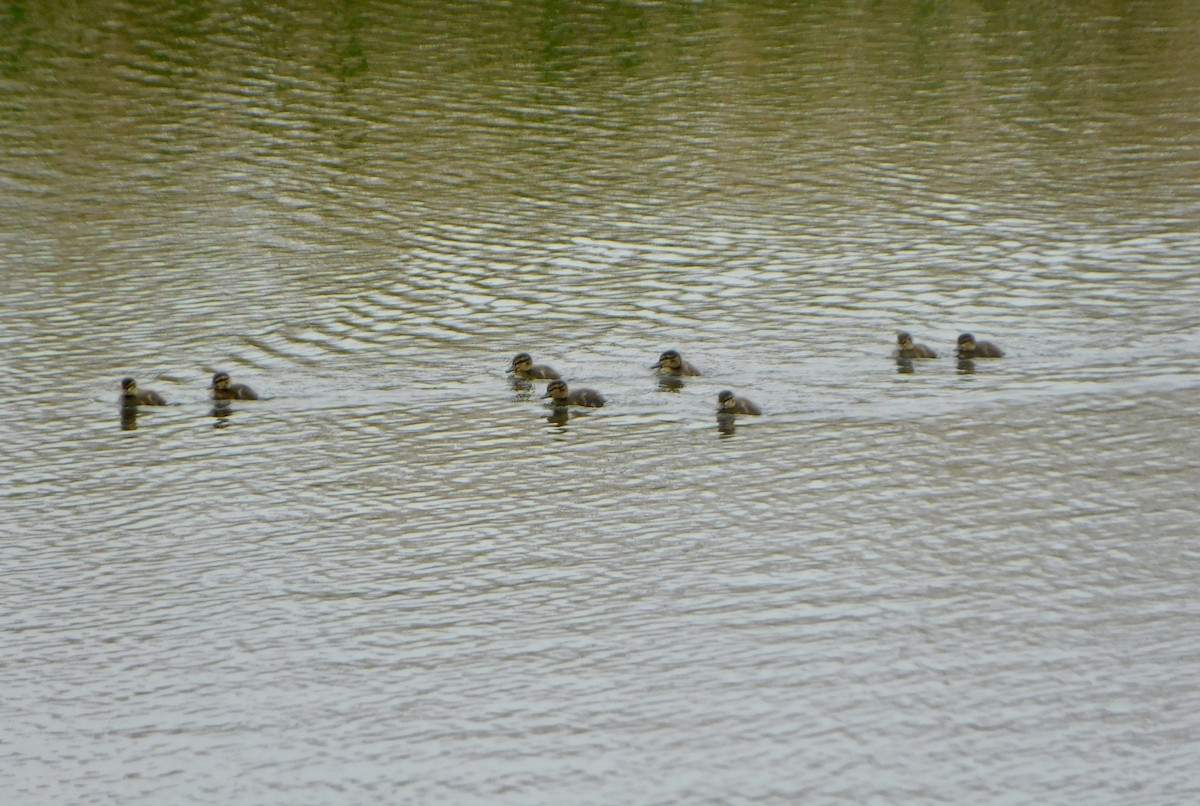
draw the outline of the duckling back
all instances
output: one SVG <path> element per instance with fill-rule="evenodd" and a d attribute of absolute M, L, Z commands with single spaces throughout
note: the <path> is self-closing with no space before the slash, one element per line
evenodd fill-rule
<path fill-rule="evenodd" d="M 587 407 L 601 407 L 605 405 L 606 400 L 601 394 L 594 390 L 585 388 L 571 391 L 568 397 L 568 402 L 572 405 Z"/>

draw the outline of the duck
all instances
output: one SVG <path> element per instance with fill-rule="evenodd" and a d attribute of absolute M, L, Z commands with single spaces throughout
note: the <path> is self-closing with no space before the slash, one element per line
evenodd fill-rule
<path fill-rule="evenodd" d="M 922 344 L 915 344 L 912 337 L 907 331 L 902 331 L 897 334 L 897 344 L 896 357 L 903 359 L 930 359 L 937 358 L 938 354 L 932 349 Z"/>
<path fill-rule="evenodd" d="M 987 341 L 976 341 L 973 335 L 969 333 L 962 333 L 957 340 L 957 357 L 961 359 L 988 358 L 998 358 L 1004 356 L 1004 352 L 995 344 Z"/>
<path fill-rule="evenodd" d="M 158 393 L 150 390 L 139 390 L 135 378 L 127 377 L 120 382 L 122 391 L 120 402 L 124 405 L 153 405 L 158 406 L 167 405 L 167 401 Z"/>
<path fill-rule="evenodd" d="M 733 391 L 725 390 L 718 393 L 718 413 L 728 414 L 761 415 L 761 410 L 756 404 L 745 398 L 734 395 Z"/>
<path fill-rule="evenodd" d="M 211 386 L 213 398 L 217 400 L 257 400 L 258 396 L 252 389 L 245 385 L 231 383 L 229 374 L 225 372 L 216 372 L 213 377 Z"/>
<path fill-rule="evenodd" d="M 513 357 L 510 368 L 508 372 L 519 378 L 528 379 L 560 379 L 560 374 L 551 367 L 544 365 L 535 365 L 530 354 L 523 352 Z"/>
<path fill-rule="evenodd" d="M 693 365 L 683 359 L 678 351 L 672 349 L 662 352 L 657 362 L 651 368 L 665 374 L 680 376 L 701 376 L 700 371 Z"/>
<path fill-rule="evenodd" d="M 571 405 L 585 407 L 602 407 L 606 402 L 605 398 L 596 391 L 591 389 L 577 389 L 573 391 L 569 390 L 566 382 L 556 378 L 548 384 L 546 393 L 542 399 L 549 398 L 555 407 Z"/>

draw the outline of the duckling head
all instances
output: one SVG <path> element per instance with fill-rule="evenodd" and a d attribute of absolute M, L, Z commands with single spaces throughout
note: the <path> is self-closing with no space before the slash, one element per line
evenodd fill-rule
<path fill-rule="evenodd" d="M 533 363 L 532 357 L 528 353 L 522 352 L 513 357 L 509 372 L 525 372 L 531 370 Z"/>
<path fill-rule="evenodd" d="M 555 403 L 561 403 L 567 400 L 569 392 L 566 382 L 559 380 L 553 380 L 548 384 L 546 394 L 541 397 L 544 399 L 549 398 Z"/>
<path fill-rule="evenodd" d="M 672 371 L 680 369 L 682 362 L 681 354 L 675 350 L 666 350 L 661 354 L 657 363 L 650 368 Z"/>

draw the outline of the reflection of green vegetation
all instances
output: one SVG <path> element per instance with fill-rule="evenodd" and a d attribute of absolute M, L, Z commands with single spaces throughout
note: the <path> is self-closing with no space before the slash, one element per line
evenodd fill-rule
<path fill-rule="evenodd" d="M 0 74 L 14 75 L 20 72 L 25 61 L 24 57 L 30 46 L 31 38 L 26 26 L 27 10 L 23 3 L 15 2 L 9 4 L 4 14 L 0 14 L 0 48 Z"/>
<path fill-rule="evenodd" d="M 344 79 L 360 75 L 367 71 L 368 65 L 364 49 L 360 38 L 355 34 L 350 37 L 338 53 L 338 60 L 339 66 L 338 75 Z"/>
<path fill-rule="evenodd" d="M 357 0 L 343 0 L 338 11 L 341 42 L 335 41 L 334 51 L 335 73 L 343 81 L 366 73 L 368 69 L 366 51 L 360 36 L 363 25 L 363 19 Z"/>
<path fill-rule="evenodd" d="M 539 26 L 539 33 L 543 43 L 543 67 L 552 73 L 567 72 L 579 67 L 593 52 L 604 55 L 606 63 L 597 67 L 629 69 L 644 63 L 646 50 L 652 46 L 654 41 L 645 9 L 627 2 L 608 2 L 598 6 L 557 0 L 546 0 Z"/>
<path fill-rule="evenodd" d="M 56 100 L 55 114 L 116 126 L 113 108 L 126 103 L 117 142 L 133 131 L 149 141 L 199 149 L 245 137 L 257 147 L 276 147 L 301 131 L 345 152 L 372 138 L 402 140 L 432 162 L 507 161 L 509 174 L 526 181 L 534 164 L 556 182 L 597 168 L 596 147 L 615 157 L 659 160 L 657 169 L 705 181 L 725 171 L 742 180 L 774 176 L 804 155 L 806 172 L 825 165 L 832 185 L 853 161 L 837 157 L 846 143 L 958 142 L 964 150 L 1008 143 L 1012 127 L 1061 115 L 1061 125 L 1043 127 L 1039 142 L 1068 149 L 1077 129 L 1135 114 L 1193 79 L 1197 14 L 1174 0 L 1150 0 L 1135 9 L 1116 2 L 1105 16 L 1092 4 L 1015 0 L 916 0 L 912 3 L 774 0 L 644 3 L 622 0 L 514 0 L 510 3 L 379 2 L 375 0 L 323 0 L 293 5 L 254 0 L 232 5 L 211 0 L 170 0 L 130 5 L 83 0 L 67 5 L 0 1 L 0 74 L 37 76 L 33 94 Z M 945 161 L 946 152 L 929 149 L 930 165 Z"/>

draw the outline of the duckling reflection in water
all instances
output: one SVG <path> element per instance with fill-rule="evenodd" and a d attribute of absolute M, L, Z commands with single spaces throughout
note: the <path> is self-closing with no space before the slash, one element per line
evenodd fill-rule
<path fill-rule="evenodd" d="M 745 398 L 734 395 L 733 391 L 725 390 L 718 393 L 718 414 L 725 414 L 761 415 L 761 410 L 757 405 Z"/>
<path fill-rule="evenodd" d="M 137 404 L 128 404 L 123 403 L 119 406 L 120 416 L 120 422 L 121 430 L 126 431 L 137 430 L 137 420 L 139 412 L 139 408 Z"/>
<path fill-rule="evenodd" d="M 216 372 L 213 377 L 211 387 L 214 400 L 257 400 L 258 396 L 251 388 L 242 384 L 233 384 L 228 373 L 222 372 Z"/>
<path fill-rule="evenodd" d="M 124 406 L 150 405 L 159 406 L 167 405 L 166 400 L 158 393 L 148 390 L 139 390 L 134 378 L 124 378 L 121 382 L 122 393 L 119 402 Z"/>
<path fill-rule="evenodd" d="M 584 407 L 602 407 L 606 402 L 603 396 L 591 389 L 583 389 L 569 390 L 566 382 L 561 380 L 553 380 L 548 384 L 546 393 L 542 399 L 550 398 L 552 406 L 561 407 L 570 405 Z"/>
<path fill-rule="evenodd" d="M 213 427 L 218 429 L 230 426 L 230 418 L 234 410 L 230 402 L 230 399 L 214 398 L 210 416 L 214 418 Z"/>
<path fill-rule="evenodd" d="M 937 353 L 930 348 L 922 344 L 915 344 L 912 337 L 908 332 L 902 331 L 897 334 L 897 349 L 894 356 L 898 359 L 933 359 L 938 357 Z"/>
<path fill-rule="evenodd" d="M 993 343 L 985 341 L 976 341 L 971 333 L 962 333 L 957 340 L 957 350 L 956 354 L 959 359 L 994 358 L 1004 357 L 1004 353 L 998 346 Z"/>
<path fill-rule="evenodd" d="M 682 376 L 700 376 L 701 374 L 695 366 L 683 359 L 677 350 L 667 350 L 662 352 L 657 363 L 650 367 L 665 375 Z"/>
<path fill-rule="evenodd" d="M 543 365 L 535 365 L 530 354 L 522 352 L 513 357 L 509 371 L 515 378 L 530 380 L 541 379 L 560 379 L 560 374 L 549 366 Z"/>

